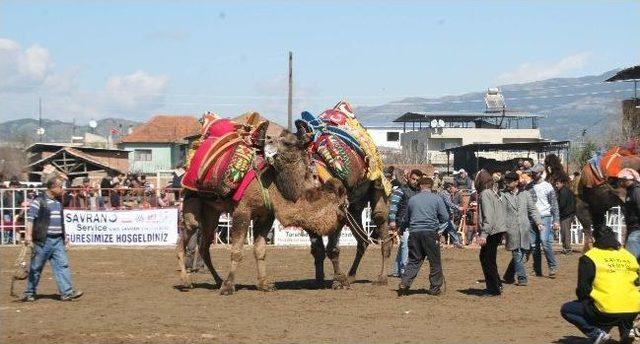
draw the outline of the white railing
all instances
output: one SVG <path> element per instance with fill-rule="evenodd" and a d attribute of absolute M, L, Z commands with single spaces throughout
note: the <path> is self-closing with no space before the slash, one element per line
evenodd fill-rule
<path fill-rule="evenodd" d="M 623 226 L 625 226 L 624 217 L 621 207 L 617 206 L 609 210 L 606 215 L 606 225 L 611 228 L 616 233 L 618 241 L 622 243 Z M 572 244 L 584 244 L 584 239 L 583 228 L 579 221 L 575 218 L 572 224 L 571 229 L 571 234 Z"/>

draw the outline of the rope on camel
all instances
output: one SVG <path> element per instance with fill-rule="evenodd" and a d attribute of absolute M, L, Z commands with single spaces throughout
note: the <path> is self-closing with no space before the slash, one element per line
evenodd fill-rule
<path fill-rule="evenodd" d="M 344 210 L 346 217 L 348 223 L 350 227 L 357 236 L 363 241 L 369 244 L 378 245 L 383 245 L 390 241 L 393 241 L 397 234 L 398 233 L 393 233 L 386 239 L 382 240 L 375 240 L 369 237 L 368 235 L 351 213 L 348 210 L 346 205 L 343 210 Z"/>

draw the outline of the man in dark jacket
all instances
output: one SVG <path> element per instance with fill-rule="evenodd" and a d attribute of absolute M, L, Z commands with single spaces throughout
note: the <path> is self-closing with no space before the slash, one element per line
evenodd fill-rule
<path fill-rule="evenodd" d="M 619 176 L 622 181 L 621 185 L 627 189 L 627 196 L 625 201 L 624 208 L 625 221 L 627 229 L 627 237 L 625 242 L 625 246 L 636 258 L 640 260 L 640 184 L 638 181 L 639 177 L 636 171 L 627 168 L 622 170 Z"/>
<path fill-rule="evenodd" d="M 408 260 L 408 240 L 409 234 L 404 226 L 407 210 L 407 205 L 410 198 L 419 192 L 418 183 L 423 174 L 420 170 L 415 169 L 411 171 L 408 179 L 407 184 L 394 189 L 390 198 L 390 205 L 388 221 L 390 230 L 397 231 L 401 234 L 396 259 L 392 274 L 393 277 L 400 277 L 404 270 Z"/>
<path fill-rule="evenodd" d="M 634 256 L 620 245 L 611 229 L 606 227 L 594 232 L 595 240 L 594 247 L 582 256 L 579 261 L 576 293 L 578 300 L 565 303 L 560 310 L 563 318 L 577 327 L 595 343 L 605 343 L 611 336 L 607 332 L 614 326 L 618 327 L 622 343 L 632 343 L 634 336 L 632 332 L 633 321 L 640 311 L 640 292 L 637 287 L 639 265 Z"/>
<path fill-rule="evenodd" d="M 560 235 L 562 242 L 563 249 L 562 254 L 572 254 L 571 239 L 571 228 L 576 212 L 576 201 L 575 196 L 569 187 L 570 183 L 568 177 L 563 174 L 555 183 L 558 202 L 560 221 Z"/>
<path fill-rule="evenodd" d="M 398 296 L 406 295 L 425 258 L 429 261 L 430 267 L 430 287 L 427 293 L 431 295 L 438 295 L 444 292 L 444 277 L 442 271 L 440 250 L 438 236 L 438 228 L 450 219 L 443 200 L 440 196 L 432 192 L 433 182 L 432 178 L 422 177 L 419 182 L 421 192 L 411 197 L 407 206 L 406 227 L 409 234 L 408 246 L 409 250 L 409 259 L 398 290 Z"/>

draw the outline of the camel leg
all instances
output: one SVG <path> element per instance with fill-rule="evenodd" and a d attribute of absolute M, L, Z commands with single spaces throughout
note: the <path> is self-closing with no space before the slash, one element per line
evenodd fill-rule
<path fill-rule="evenodd" d="M 230 234 L 232 243 L 231 252 L 231 262 L 228 277 L 223 283 L 220 291 L 221 295 L 232 295 L 235 291 L 235 277 L 237 269 L 243 258 L 243 249 L 244 243 L 250 222 L 250 216 L 244 213 L 234 212 L 233 217 L 232 229 Z"/>
<path fill-rule="evenodd" d="M 220 212 L 214 211 L 209 211 L 205 215 L 203 211 L 203 225 L 201 229 L 201 240 L 199 244 L 199 252 L 202 259 L 212 275 L 216 286 L 220 286 L 222 282 L 222 279 L 213 266 L 210 254 L 210 247 L 214 240 L 219 221 Z"/>
<path fill-rule="evenodd" d="M 254 254 L 256 261 L 258 278 L 257 279 L 257 289 L 261 291 L 275 291 L 276 289 L 274 284 L 268 280 L 266 270 L 266 236 L 270 229 L 273 222 L 273 216 L 269 216 L 268 219 L 261 221 L 254 221 Z"/>
<path fill-rule="evenodd" d="M 185 262 L 186 248 L 187 244 L 195 233 L 195 231 L 184 228 L 180 233 L 178 237 L 178 241 L 176 247 L 176 252 L 178 260 L 178 265 L 180 269 L 180 275 L 183 288 L 193 288 L 193 284 L 191 280 L 190 276 L 187 271 Z"/>
<path fill-rule="evenodd" d="M 374 205 L 372 211 L 372 219 L 376 226 L 379 235 L 381 250 L 381 261 L 380 272 L 377 281 L 374 282 L 375 285 L 387 285 L 388 283 L 386 268 L 386 262 L 390 260 L 393 243 L 390 237 L 387 226 L 388 214 L 388 205 L 386 201 L 385 196 L 381 190 L 376 190 L 377 196 L 376 202 L 373 202 Z"/>
<path fill-rule="evenodd" d="M 314 233 L 308 232 L 311 244 L 311 253 L 314 258 L 315 272 L 315 279 L 317 284 L 323 285 L 325 277 L 324 268 L 324 261 L 326 257 L 326 253 L 324 244 L 321 236 Z"/>
<path fill-rule="evenodd" d="M 589 209 L 589 205 L 585 201 L 578 197 L 576 197 L 576 216 L 582 227 L 584 236 L 583 241 L 583 253 L 586 253 L 591 247 L 592 241 L 592 233 L 591 229 L 592 225 L 592 216 Z"/>
<path fill-rule="evenodd" d="M 360 263 L 362 258 L 366 252 L 369 243 L 361 237 L 365 233 L 362 233 L 359 235 L 355 233 L 356 229 L 352 228 L 351 227 L 351 231 L 355 234 L 353 234 L 357 241 L 357 249 L 355 257 L 348 274 L 348 278 L 349 282 L 355 281 L 355 277 Z M 351 215 L 359 226 L 362 222 L 362 207 L 350 207 L 349 211 Z"/>
<path fill-rule="evenodd" d="M 328 257 L 332 263 L 334 271 L 334 276 L 332 284 L 332 289 L 337 289 L 350 288 L 350 284 L 347 278 L 341 270 L 339 262 L 339 257 L 340 249 L 338 246 L 339 239 L 342 227 L 330 235 L 329 234 L 327 247 L 326 249 Z"/>
<path fill-rule="evenodd" d="M 190 239 L 197 231 L 200 224 L 198 220 L 201 216 L 201 201 L 196 197 L 186 197 L 183 204 L 183 229 L 178 237 L 178 243 L 177 241 L 176 251 L 182 284 L 187 288 L 192 288 L 193 286 L 191 279 L 187 271 L 185 263 L 186 247 Z"/>

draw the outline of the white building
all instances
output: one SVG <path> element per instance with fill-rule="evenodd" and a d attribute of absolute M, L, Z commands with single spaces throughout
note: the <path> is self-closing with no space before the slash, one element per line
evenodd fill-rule
<path fill-rule="evenodd" d="M 504 111 L 499 113 L 406 113 L 393 122 L 403 124 L 403 130 L 400 136 L 400 142 L 404 154 L 417 162 L 428 163 L 441 167 L 447 167 L 447 156 L 442 150 L 472 144 L 531 142 L 538 142 L 542 140 L 538 124 L 538 120 L 541 116 L 530 114 Z"/>
<path fill-rule="evenodd" d="M 386 148 L 395 150 L 399 151 L 402 149 L 401 144 L 400 136 L 403 132 L 403 126 L 393 125 L 387 126 L 367 126 L 365 127 L 367 131 L 373 140 L 377 147 L 382 148 Z"/>

